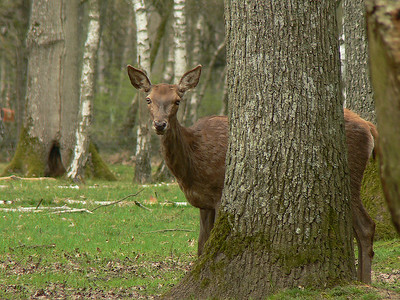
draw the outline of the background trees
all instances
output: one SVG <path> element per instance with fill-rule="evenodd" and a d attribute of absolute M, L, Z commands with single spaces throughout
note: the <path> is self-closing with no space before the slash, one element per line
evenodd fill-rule
<path fill-rule="evenodd" d="M 137 65 L 136 37 L 137 31 L 131 1 L 125 0 L 108 1 L 99 0 L 100 10 L 100 39 L 94 88 L 92 124 L 88 133 L 94 143 L 101 152 L 111 153 L 122 150 L 129 151 L 134 157 L 137 141 L 137 102 L 132 106 L 132 93 L 126 74 L 125 68 L 127 64 Z M 29 29 L 26 21 L 33 1 L 0 1 L 0 27 L 2 31 L 0 47 L 1 85 L 2 89 L 0 101 L 0 107 L 9 107 L 16 112 L 17 119 L 14 124 L 5 124 L 5 135 L 0 146 L 1 159 L 10 160 L 13 156 L 19 136 L 17 127 L 21 127 L 24 114 L 25 90 L 25 71 L 28 57 L 24 50 L 25 32 Z M 195 42 L 192 36 L 198 19 L 203 19 L 200 37 L 197 41 L 201 40 L 199 54 L 195 59 L 190 52 L 186 58 L 187 65 L 202 63 L 206 71 L 216 49 L 224 39 L 222 14 L 223 1 L 210 0 L 198 1 L 187 0 L 182 12 L 189 17 L 184 26 L 185 32 L 181 39 L 185 40 L 188 47 L 192 47 Z M 148 30 L 150 49 L 150 61 L 156 82 L 160 82 L 165 74 L 173 75 L 174 71 L 168 71 L 168 54 L 174 39 L 172 28 L 173 23 L 173 1 L 145 0 L 147 19 L 151 20 Z M 63 91 L 76 94 L 67 98 L 71 100 L 63 107 L 77 106 L 76 100 L 80 78 L 84 47 L 89 21 L 88 2 L 80 2 L 77 11 L 63 10 L 66 20 L 62 27 L 64 34 L 76 32 L 75 41 L 67 44 L 76 46 L 73 54 L 66 52 L 65 59 L 72 61 L 71 68 L 75 68 L 74 75 L 63 74 L 71 80 Z M 222 74 L 224 65 L 224 54 L 220 52 L 210 73 L 212 77 L 207 86 L 203 86 L 206 96 L 204 105 L 198 104 L 197 115 L 201 116 L 219 112 L 222 103 L 221 99 L 222 91 L 215 87 L 223 86 Z M 151 141 L 153 145 L 151 155 L 158 153 L 158 140 L 153 137 Z M 76 116 L 59 118 L 70 123 L 76 123 Z M 68 159 L 67 153 L 60 153 L 66 169 Z M 70 147 L 60 143 L 58 148 L 61 152 Z M 61 5 L 70 6 L 63 0 Z M 72 136 L 67 139 L 72 141 L 76 138 Z M 70 23 L 73 18 L 76 25 Z M 63 125 L 64 130 L 69 125 Z M 34 127 L 42 128 L 42 125 Z M 75 55 L 73 60 L 70 56 Z"/>
<path fill-rule="evenodd" d="M 15 124 L 6 124 L 5 134 L 9 137 L 1 139 L 0 159 L 16 158 L 9 171 L 19 171 L 29 175 L 56 175 L 64 172 L 70 160 L 75 140 L 73 125 L 78 123 L 79 85 L 84 48 L 89 21 L 88 6 L 89 1 L 54 1 L 2 0 L 0 4 L 0 105 L 14 109 L 17 117 Z M 140 65 L 137 55 L 137 28 L 132 10 L 132 2 L 127 0 L 100 1 L 100 40 L 94 88 L 93 109 L 93 123 L 87 133 L 101 151 L 110 153 L 128 149 L 132 156 L 137 143 L 138 102 L 132 101 L 132 91 L 124 69 L 127 64 Z M 272 44 L 258 43 L 259 50 L 267 53 L 265 69 L 271 68 L 265 78 L 257 78 L 258 83 L 253 90 L 245 88 L 242 97 L 249 101 L 243 108 L 239 103 L 234 109 L 241 112 L 240 117 L 247 116 L 246 122 L 233 123 L 235 127 L 249 128 L 254 115 L 261 118 L 251 130 L 258 133 L 267 128 L 272 141 L 276 139 L 276 144 L 266 143 L 269 148 L 263 150 L 246 131 L 236 142 L 236 147 L 253 155 L 259 150 L 276 156 L 278 135 L 287 135 L 289 129 L 279 123 L 285 115 L 290 121 L 301 120 L 310 109 L 318 113 L 309 120 L 326 130 L 326 123 L 320 123 L 320 105 L 325 102 L 312 101 L 303 105 L 304 99 L 317 99 L 324 93 L 315 93 L 317 81 L 308 75 L 308 69 L 292 78 L 293 61 L 286 61 L 288 68 L 280 68 L 272 58 L 276 54 L 268 51 L 279 48 L 280 43 L 271 36 Z M 225 68 L 224 47 L 223 0 L 186 0 L 182 13 L 186 15 L 185 27 L 180 37 L 186 45 L 187 51 L 185 63 L 191 66 L 203 64 L 204 76 L 198 88 L 200 102 L 194 97 L 186 111 L 190 113 L 189 123 L 199 116 L 219 112 L 222 106 Z M 177 68 L 173 65 L 184 55 L 174 56 L 174 0 L 145 0 L 150 50 L 150 67 L 143 67 L 151 72 L 155 82 L 169 81 Z M 396 135 L 384 135 L 392 130 L 397 135 L 398 119 L 393 111 L 398 83 L 394 82 L 392 94 L 384 94 L 389 89 L 381 88 L 379 96 L 389 98 L 390 105 L 380 108 L 386 127 L 382 126 L 383 169 L 388 179 L 397 169 L 391 169 L 391 163 L 396 166 L 397 152 L 392 152 L 388 142 L 398 140 Z M 273 85 L 283 81 L 287 87 L 271 86 L 271 97 L 288 97 L 288 91 L 294 90 L 305 97 L 296 101 L 280 101 L 281 107 L 275 107 L 276 103 L 258 107 L 252 102 L 262 98 L 253 92 L 267 83 Z M 378 50 L 377 57 L 388 59 L 383 64 L 380 59 L 375 67 L 381 73 L 396 77 L 392 55 L 383 55 Z M 283 185 L 290 186 L 291 182 L 286 182 L 287 178 L 303 180 L 308 174 L 294 173 L 294 166 L 288 166 L 288 173 L 281 172 Z M 288 155 L 282 157 L 282 168 L 298 159 L 289 159 L 293 149 L 280 149 Z M 305 52 L 311 56 L 319 51 L 320 42 L 311 42 Z M 256 68 L 245 73 L 246 67 L 241 70 L 245 83 L 251 82 L 252 72 L 263 73 Z M 397 181 L 388 181 L 386 186 L 388 195 L 395 195 Z M 277 157 L 264 157 L 257 162 L 261 169 Z M 338 87 L 335 81 L 331 86 L 327 78 L 326 87 L 332 96 Z M 158 159 L 157 138 L 153 140 L 153 158 Z M 257 17 L 250 15 L 244 26 L 252 26 Z M 297 238 L 297 229 L 291 228 L 290 243 Z M 298 124 L 293 124 L 289 136 L 295 138 Z M 237 156 L 238 170 L 248 171 Z M 303 151 L 312 156 L 319 152 L 304 147 Z M 323 12 L 310 10 L 307 14 L 312 18 Z M 348 19 L 347 29 L 351 29 L 352 22 L 360 24 L 359 20 Z M 227 191 L 226 198 L 235 196 L 236 190 Z M 285 18 L 278 16 L 275 25 L 281 25 Z M 240 180 L 232 176 L 228 180 L 242 184 Z M 19 135 L 21 139 L 17 152 L 14 152 Z M 357 88 L 369 96 L 368 88 Z M 397 22 L 398 14 L 392 13 L 392 20 Z M 303 79 L 303 85 L 299 85 L 295 78 Z M 254 193 L 262 195 L 263 191 L 254 189 Z M 381 46 L 382 40 L 378 39 L 375 46 Z M 296 151 L 303 145 L 293 144 Z M 28 24 L 30 9 L 34 12 Z M 269 122 L 261 123 L 264 117 L 269 118 Z M 291 215 L 289 210 L 285 219 L 290 220 Z M 326 41 L 321 47 L 328 45 L 333 41 Z M 273 116 L 270 112 L 271 107 L 277 114 Z M 350 12 L 350 17 L 361 14 Z M 253 207 L 246 207 L 251 214 Z M 310 67 L 317 61 L 309 61 Z M 25 98 L 28 110 L 24 110 Z M 231 89 L 236 86 L 230 81 Z M 249 170 L 258 176 L 256 170 Z M 391 67 L 382 71 L 383 66 Z M 355 4 L 350 1 L 344 5 Z"/>
<path fill-rule="evenodd" d="M 89 150 L 88 135 L 90 112 L 90 100 L 92 93 L 94 69 L 93 59 L 97 49 L 98 31 L 89 32 L 88 42 L 85 46 L 85 52 L 81 85 L 79 73 L 80 67 L 78 62 L 82 60 L 80 45 L 79 10 L 83 4 L 78 1 L 46 1 L 38 0 L 31 3 L 29 28 L 26 39 L 26 43 L 28 56 L 27 89 L 25 100 L 26 110 L 17 148 L 12 160 L 4 172 L 11 173 L 21 173 L 28 176 L 62 176 L 71 162 L 77 163 L 72 166 L 69 176 L 74 179 L 83 174 L 83 168 L 97 176 L 110 179 L 114 177 L 107 168 L 97 156 L 97 152 L 92 146 L 91 151 L 91 159 L 87 160 Z M 78 121 L 81 126 L 77 128 Z"/>

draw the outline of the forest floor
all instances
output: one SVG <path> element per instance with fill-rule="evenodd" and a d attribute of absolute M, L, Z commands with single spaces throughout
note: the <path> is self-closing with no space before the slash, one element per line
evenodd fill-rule
<path fill-rule="evenodd" d="M 198 227 L 198 211 L 187 204 L 177 184 L 156 184 L 139 186 L 132 184 L 133 171 L 130 165 L 116 164 L 111 167 L 118 179 L 117 183 L 90 179 L 84 185 L 75 185 L 63 179 L 53 180 L 29 181 L 14 179 L 0 181 L 0 281 L 0 299 L 155 299 L 180 281 L 189 270 L 196 258 Z M 375 253 L 371 285 L 356 283 L 324 290 L 316 290 L 299 288 L 281 292 L 265 299 L 400 299 L 400 238 L 377 241 L 374 246 Z"/>

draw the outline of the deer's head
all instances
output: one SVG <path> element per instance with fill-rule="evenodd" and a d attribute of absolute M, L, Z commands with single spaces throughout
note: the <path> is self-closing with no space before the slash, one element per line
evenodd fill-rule
<path fill-rule="evenodd" d="M 164 83 L 152 85 L 145 72 L 144 72 L 129 65 L 127 67 L 129 76 L 131 83 L 136 89 L 141 90 L 146 94 L 146 99 L 155 131 L 158 135 L 162 135 L 169 130 L 171 122 L 177 121 L 176 116 L 181 101 L 182 101 L 184 93 L 188 90 L 197 86 L 201 73 L 201 65 L 198 66 L 184 74 L 180 80 L 179 85 L 162 84 Z"/>

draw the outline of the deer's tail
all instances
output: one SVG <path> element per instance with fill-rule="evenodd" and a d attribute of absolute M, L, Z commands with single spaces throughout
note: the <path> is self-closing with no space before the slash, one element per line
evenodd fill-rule
<path fill-rule="evenodd" d="M 377 130 L 375 126 L 375 125 L 370 122 L 367 122 L 370 128 L 371 135 L 373 136 L 374 142 L 374 147 L 372 152 L 372 156 L 374 160 L 375 159 L 378 153 L 378 139 L 379 135 Z"/>

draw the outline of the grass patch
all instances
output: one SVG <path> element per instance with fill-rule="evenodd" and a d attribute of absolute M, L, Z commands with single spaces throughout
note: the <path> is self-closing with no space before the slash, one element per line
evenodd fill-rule
<path fill-rule="evenodd" d="M 132 183 L 133 171 L 129 166 L 115 165 L 110 167 L 119 181 L 113 182 L 98 180 L 89 180 L 83 185 L 77 186 L 65 180 L 48 180 L 31 182 L 22 180 L 0 181 L 0 208 L 16 209 L 20 207 L 38 207 L 39 212 L 0 211 L 0 299 L 41 298 L 87 298 L 130 299 L 151 298 L 165 292 L 179 281 L 190 268 L 192 263 L 196 259 L 199 218 L 197 208 L 175 204 L 187 201 L 176 184 L 160 184 L 139 186 Z M 383 299 L 389 295 L 394 299 L 400 296 L 400 239 L 375 242 L 375 256 L 373 264 L 373 285 L 367 286 L 358 284 L 321 291 L 298 288 L 281 292 L 267 299 Z M 92 213 L 55 213 L 44 208 L 63 206 L 74 208 L 84 208 L 89 211 L 98 208 Z M 142 189 L 141 194 L 114 205 L 99 207 L 101 201 L 117 201 L 130 194 L 134 194 Z M 136 200 L 150 210 L 137 206 Z"/>

